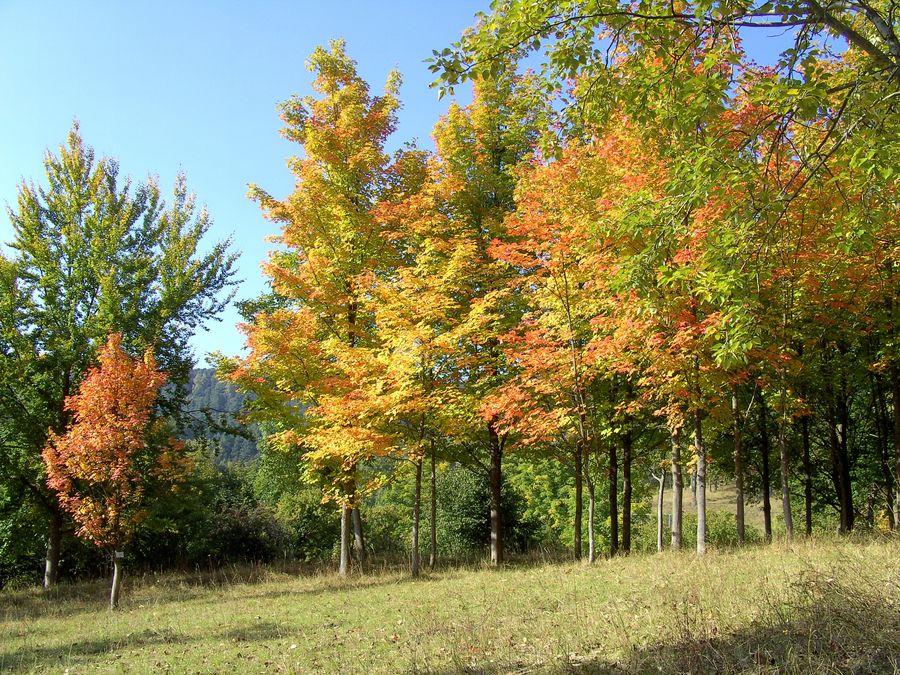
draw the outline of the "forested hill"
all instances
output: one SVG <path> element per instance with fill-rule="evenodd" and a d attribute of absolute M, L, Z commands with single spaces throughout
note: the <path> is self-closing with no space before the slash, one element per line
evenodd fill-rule
<path fill-rule="evenodd" d="M 220 464 L 237 461 L 241 462 L 253 459 L 258 453 L 255 440 L 231 433 L 225 430 L 241 426 L 235 421 L 235 415 L 241 411 L 246 395 L 241 393 L 232 385 L 216 378 L 214 369 L 208 368 L 192 369 L 187 409 L 188 413 L 195 423 L 185 434 L 187 438 L 206 437 L 220 446 L 215 460 Z M 253 425 L 248 429 L 255 439 L 257 433 L 257 428 Z"/>

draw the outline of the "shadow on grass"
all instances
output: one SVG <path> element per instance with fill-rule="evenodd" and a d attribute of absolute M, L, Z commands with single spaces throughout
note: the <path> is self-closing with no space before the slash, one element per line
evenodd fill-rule
<path fill-rule="evenodd" d="M 15 672 L 30 671 L 47 672 L 78 664 L 83 659 L 94 657 L 107 653 L 111 659 L 121 658 L 124 650 L 135 647 L 168 644 L 176 645 L 194 641 L 195 638 L 187 637 L 169 629 L 156 630 L 148 628 L 123 637 L 112 637 L 104 639 L 92 639 L 80 641 L 67 645 L 44 646 L 40 645 L 21 647 L 9 652 L 0 652 L 0 672 Z"/>
<path fill-rule="evenodd" d="M 0 594 L 0 618 L 6 621 L 31 620 L 47 617 L 67 617 L 87 612 L 94 613 L 108 606 L 110 589 L 109 581 L 94 580 L 94 581 L 71 583 L 60 583 L 51 589 L 45 591 L 37 587 L 20 590 L 7 590 Z"/>
<path fill-rule="evenodd" d="M 120 611 L 127 611 L 146 605 L 156 605 L 182 602 L 217 603 L 221 598 L 211 596 L 210 591 L 277 583 L 297 579 L 316 580 L 315 588 L 299 588 L 290 585 L 257 593 L 242 593 L 243 598 L 262 599 L 290 596 L 309 596 L 426 581 L 434 577 L 427 572 L 417 580 L 406 574 L 407 566 L 398 561 L 379 560 L 366 566 L 365 571 L 355 570 L 346 578 L 339 577 L 333 565 L 300 563 L 252 564 L 230 565 L 184 572 L 146 573 L 126 576 L 123 585 Z M 103 579 L 71 583 L 62 582 L 46 592 L 37 587 L 18 590 L 6 590 L 0 594 L 0 621 L 13 622 L 46 618 L 63 618 L 106 611 L 111 581 Z M 457 570 L 478 568 L 466 562 L 444 564 L 437 573 L 442 575 Z"/>
<path fill-rule="evenodd" d="M 195 600 L 213 590 L 272 581 L 274 575 L 285 574 L 304 576 L 321 573 L 322 567 L 302 564 L 267 565 L 249 563 L 237 565 L 225 565 L 189 571 L 152 573 L 144 572 L 126 573 L 123 583 L 121 605 L 123 612 L 143 604 L 155 604 Z M 0 591 L 0 619 L 7 620 L 38 619 L 46 617 L 69 617 L 82 613 L 95 613 L 107 608 L 111 579 L 94 579 L 77 582 L 61 582 L 46 592 L 38 587 Z"/>
<path fill-rule="evenodd" d="M 155 647 L 163 645 L 184 645 L 201 641 L 219 640 L 230 643 L 253 642 L 263 642 L 283 637 L 285 631 L 273 622 L 261 622 L 248 625 L 230 627 L 217 636 L 195 636 L 185 635 L 168 628 L 157 630 L 149 628 L 120 637 L 84 640 L 68 645 L 45 646 L 35 645 L 0 653 L 0 672 L 25 672 L 29 671 L 48 672 L 89 663 L 94 667 L 101 665 L 114 668 L 116 660 L 123 659 L 123 665 L 127 664 L 127 651 L 145 647 Z M 106 663 L 99 664 L 96 658 L 106 654 Z"/>

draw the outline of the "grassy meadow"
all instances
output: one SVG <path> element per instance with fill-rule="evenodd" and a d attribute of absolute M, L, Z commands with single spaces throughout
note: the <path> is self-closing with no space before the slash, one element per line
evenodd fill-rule
<path fill-rule="evenodd" d="M 106 582 L 65 585 L 46 595 L 36 588 L 0 592 L 0 672 L 280 672 L 285 673 L 372 672 L 900 672 L 900 542 L 895 538 L 853 538 L 748 547 L 739 551 L 713 552 L 701 559 L 688 552 L 615 558 L 594 563 L 522 563 L 498 570 L 475 567 L 439 569 L 416 581 L 388 566 L 342 580 L 329 571 L 235 568 L 211 574 L 146 576 L 126 578 L 122 608 L 114 613 L 105 608 Z"/>

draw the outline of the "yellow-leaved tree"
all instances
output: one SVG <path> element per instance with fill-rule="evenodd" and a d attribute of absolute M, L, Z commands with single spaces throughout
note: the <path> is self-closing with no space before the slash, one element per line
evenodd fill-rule
<path fill-rule="evenodd" d="M 391 258 L 373 213 L 382 193 L 390 188 L 389 159 L 383 144 L 395 127 L 400 75 L 390 72 L 383 95 L 373 97 L 341 41 L 332 41 L 328 48 L 318 47 L 307 61 L 318 97 L 293 97 L 280 106 L 285 137 L 302 145 L 303 155 L 287 162 L 297 181 L 294 191 L 281 201 L 254 185 L 249 196 L 259 203 L 267 218 L 281 225 L 281 234 L 273 240 L 280 245 L 265 266 L 273 294 L 244 313 L 248 321 L 243 326 L 250 352 L 246 359 L 220 359 L 219 369 L 241 388 L 256 395 L 256 411 L 272 431 L 267 441 L 272 447 L 301 452 L 308 477 L 321 483 L 325 500 L 336 502 L 341 509 L 340 574 L 349 570 L 351 516 L 356 536 L 356 552 L 362 562 L 365 549 L 357 504 L 360 496 L 378 485 L 378 480 L 360 481 L 359 468 L 364 459 L 389 453 L 396 444 L 377 419 L 380 406 L 372 404 L 378 388 L 379 363 L 374 350 L 374 321 L 365 299 L 370 285 Z"/>

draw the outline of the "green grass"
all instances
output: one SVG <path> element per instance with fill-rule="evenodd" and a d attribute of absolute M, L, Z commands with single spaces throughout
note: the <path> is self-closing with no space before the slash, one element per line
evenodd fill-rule
<path fill-rule="evenodd" d="M 106 583 L 65 585 L 49 595 L 33 589 L 0 592 L 0 672 L 412 672 L 777 672 L 899 672 L 900 660 L 900 543 L 896 538 L 804 541 L 709 554 L 701 560 L 689 553 L 637 556 L 587 563 L 524 565 L 494 571 L 480 568 L 441 570 L 415 582 L 398 571 L 383 570 L 342 580 L 326 572 L 300 575 L 257 568 L 237 569 L 207 576 L 165 576 L 126 580 L 121 610 L 105 610 Z"/>
<path fill-rule="evenodd" d="M 733 483 L 727 483 L 711 484 L 707 486 L 706 499 L 707 511 L 727 513 L 733 516 L 735 512 L 736 490 Z M 764 515 L 762 501 L 745 501 L 745 521 L 748 526 L 755 527 L 761 534 L 764 530 Z M 686 485 L 683 491 L 683 509 L 685 514 L 696 514 L 696 510 L 688 476 L 685 480 Z M 780 492 L 773 496 L 771 505 L 773 522 L 780 517 L 782 510 Z M 664 509 L 666 514 L 670 513 L 672 496 L 671 489 L 667 489 L 664 499 Z M 653 513 L 655 514 L 657 500 L 653 498 Z M 799 508 L 795 504 L 794 508 L 795 512 Z M 803 512 L 798 512 L 801 518 Z"/>

